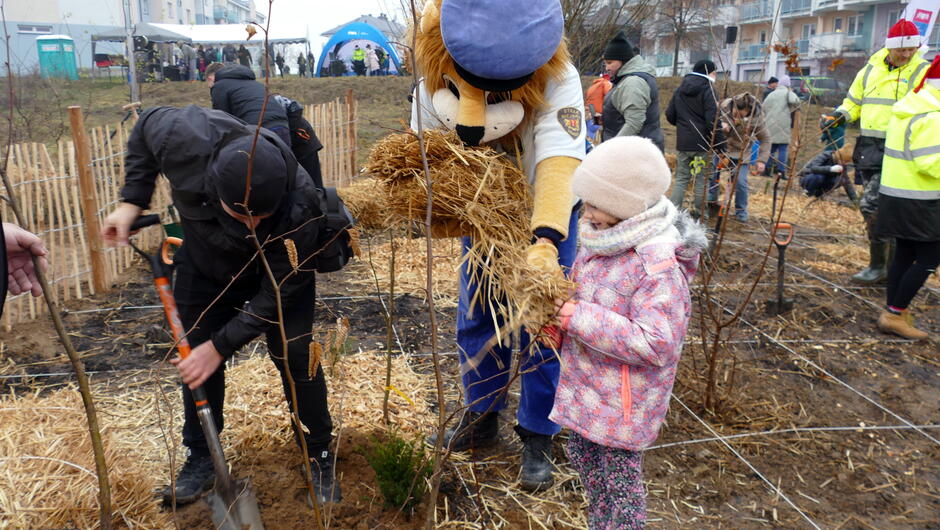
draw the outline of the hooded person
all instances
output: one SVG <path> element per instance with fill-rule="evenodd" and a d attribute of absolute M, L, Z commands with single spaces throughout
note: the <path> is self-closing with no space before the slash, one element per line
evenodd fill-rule
<path fill-rule="evenodd" d="M 659 92 L 654 68 L 639 55 L 636 47 L 627 38 L 621 29 L 605 47 L 603 58 L 606 72 L 610 75 L 613 86 L 604 101 L 602 137 L 604 141 L 617 136 L 639 136 L 648 138 L 663 151 L 664 137 L 660 123 Z"/>
<path fill-rule="evenodd" d="M 338 501 L 342 497 L 335 481 L 331 451 L 332 425 L 327 405 L 326 383 L 321 368 L 311 374 L 308 365 L 310 334 L 314 316 L 315 278 L 310 268 L 297 268 L 291 261 L 304 263 L 319 251 L 320 199 L 310 177 L 297 163 L 289 149 L 272 131 L 245 123 L 221 111 L 191 106 L 183 108 L 157 107 L 143 111 L 129 138 L 125 163 L 126 173 L 120 204 L 105 220 L 102 231 L 106 244 L 127 244 L 129 226 L 150 204 L 158 175 L 163 174 L 169 182 L 173 204 L 182 219 L 183 245 L 174 256 L 175 272 L 174 295 L 183 325 L 193 349 L 187 359 L 173 359 L 183 381 L 184 419 L 182 440 L 190 452 L 175 481 L 175 491 L 168 488 L 163 491 L 164 502 L 191 503 L 212 486 L 214 476 L 212 463 L 190 390 L 200 386 L 205 389 L 217 427 L 222 430 L 225 361 L 260 334 L 265 334 L 271 359 L 280 372 L 287 402 L 295 407 L 304 429 L 294 428 L 298 443 L 303 439 L 312 458 L 308 465 L 320 502 Z M 255 241 L 260 241 L 272 274 L 280 286 L 281 310 L 277 294 L 257 258 Z M 283 322 L 288 341 L 286 357 L 277 321 L 279 312 L 284 315 Z M 295 382 L 296 402 L 287 383 L 287 369 Z M 294 252 L 289 251 L 282 236 L 292 240 Z M 250 191 L 246 194 L 248 169 L 251 173 Z"/>
<path fill-rule="evenodd" d="M 865 222 L 869 243 L 869 265 L 852 277 L 853 282 L 873 284 L 886 280 L 891 246 L 890 238 L 878 235 L 876 229 L 880 184 L 886 137 L 894 103 L 912 91 L 922 80 L 929 64 L 922 56 L 921 46 L 923 39 L 914 23 L 905 19 L 901 19 L 889 29 L 884 47 L 870 57 L 867 63 L 857 74 L 840 106 L 831 114 L 824 117 L 823 129 L 836 125 L 858 121 L 860 132 L 855 144 L 853 161 L 864 188 L 859 206 Z"/>
<path fill-rule="evenodd" d="M 694 199 L 690 210 L 693 216 L 703 217 L 707 215 L 704 207 L 706 183 L 710 174 L 710 153 L 723 143 L 723 135 L 717 124 L 717 98 L 713 86 L 716 76 L 716 64 L 710 60 L 702 59 L 694 65 L 692 73 L 685 75 L 670 100 L 665 113 L 667 121 L 676 127 L 676 144 L 677 156 L 676 175 L 670 198 L 676 207 L 682 208 L 686 191 L 691 181 L 694 180 Z"/>
<path fill-rule="evenodd" d="M 244 121 L 249 124 L 257 125 L 263 109 L 264 113 L 261 125 L 277 134 L 287 145 L 291 145 L 287 112 L 280 102 L 268 96 L 264 85 L 256 80 L 255 74 L 249 67 L 236 64 L 211 63 L 205 71 L 213 109 L 223 111 Z"/>
<path fill-rule="evenodd" d="M 421 126 L 452 129 L 466 146 L 488 145 L 504 153 L 526 173 L 534 202 L 531 217 L 517 221 L 525 224 L 532 234 L 532 243 L 526 248 L 526 262 L 547 275 L 559 275 L 570 266 L 576 252 L 578 207 L 570 186 L 571 175 L 585 154 L 584 102 L 580 76 L 572 64 L 564 38 L 564 16 L 558 0 L 428 0 L 425 4 L 414 43 L 414 55 L 420 81 L 413 99 L 412 129 Z M 508 340 L 490 349 L 491 340 L 502 325 L 501 316 L 490 312 L 502 302 L 478 298 L 478 272 L 461 266 L 457 322 L 457 339 L 466 409 L 457 426 L 447 431 L 441 443 L 458 452 L 499 442 L 499 410 L 504 409 L 514 355 Z M 520 487 L 539 491 L 553 484 L 552 437 L 561 429 L 548 418 L 558 378 L 559 362 L 553 350 L 532 345 L 528 333 L 520 330 L 520 349 L 526 353 L 520 365 L 521 396 L 516 414 L 516 431 L 523 443 Z M 463 239 L 465 252 L 472 248 L 472 240 Z M 432 227 L 432 231 L 449 227 Z"/>
<path fill-rule="evenodd" d="M 888 124 L 876 230 L 882 236 L 895 238 L 896 250 L 887 276 L 886 307 L 879 316 L 878 327 L 881 331 L 914 340 L 926 340 L 930 334 L 916 327 L 908 307 L 927 279 L 940 265 L 940 55 L 933 62 L 920 85 L 893 106 L 891 120 Z"/>

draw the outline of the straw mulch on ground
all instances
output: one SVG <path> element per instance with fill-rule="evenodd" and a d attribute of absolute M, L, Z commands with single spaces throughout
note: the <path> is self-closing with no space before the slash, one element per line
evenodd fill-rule
<path fill-rule="evenodd" d="M 0 398 L 0 527 L 31 528 L 93 528 L 98 523 L 97 478 L 83 409 L 77 389 L 67 388 L 42 394 L 10 395 Z M 110 473 L 114 522 L 120 526 L 147 528 L 173 528 L 171 513 L 161 508 L 155 490 L 169 482 L 171 450 L 179 467 L 186 455 L 179 439 L 182 417 L 179 390 L 174 386 L 175 370 L 167 370 L 155 376 L 144 376 L 142 380 L 93 385 Z M 255 355 L 227 370 L 226 427 L 221 436 L 229 462 L 238 470 L 240 460 L 254 458 L 259 452 L 285 446 L 293 448 L 288 411 L 277 371 L 267 356 Z M 324 360 L 326 370 L 336 372 L 330 380 L 331 406 L 337 431 L 349 429 L 372 433 L 382 422 L 382 402 L 385 386 L 385 359 L 381 354 L 366 353 L 340 357 L 335 367 Z M 401 356 L 392 359 L 392 391 L 389 404 L 391 422 L 410 437 L 426 434 L 436 420 L 436 414 L 429 412 L 427 392 L 432 386 L 428 379 L 419 377 Z"/>
<path fill-rule="evenodd" d="M 395 283 L 394 287 L 396 295 L 406 294 L 425 299 L 427 289 L 426 240 L 403 237 L 394 237 Z M 459 238 L 433 239 L 433 288 L 435 305 L 438 309 L 456 307 L 459 287 L 457 279 L 458 269 L 461 258 L 461 248 Z M 362 257 L 352 266 L 359 272 L 351 277 L 350 283 L 366 286 L 372 290 L 376 290 L 376 280 L 380 292 L 387 295 L 391 289 L 390 274 L 391 260 L 393 244 L 386 234 L 372 237 L 365 237 L 362 246 Z"/>
<path fill-rule="evenodd" d="M 527 264 L 524 253 L 532 238 L 529 228 L 532 204 L 527 178 L 507 157 L 487 147 L 469 148 L 464 146 L 453 132 L 425 131 L 424 138 L 433 191 L 432 224 L 452 236 L 457 232 L 472 236 L 473 244 L 464 258 L 475 273 L 473 280 L 481 287 L 472 303 L 486 302 L 494 314 L 501 314 L 511 323 L 537 329 L 552 319 L 554 312 L 553 300 L 566 294 L 570 285 L 561 275 L 553 276 Z M 376 194 L 386 194 L 388 217 L 420 222 L 424 220 L 428 195 L 418 137 L 413 133 L 389 135 L 374 146 L 365 169 L 377 182 Z"/>

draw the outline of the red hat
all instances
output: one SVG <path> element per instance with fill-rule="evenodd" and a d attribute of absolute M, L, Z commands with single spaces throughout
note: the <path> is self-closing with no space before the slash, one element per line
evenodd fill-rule
<path fill-rule="evenodd" d="M 920 83 L 914 91 L 917 92 L 923 87 L 925 83 L 929 83 L 933 87 L 940 90 L 940 53 L 933 60 L 924 77 Z"/>
<path fill-rule="evenodd" d="M 886 41 L 885 47 L 889 49 L 897 48 L 920 47 L 922 43 L 923 39 L 918 30 L 917 26 L 912 22 L 902 18 L 889 29 Z"/>

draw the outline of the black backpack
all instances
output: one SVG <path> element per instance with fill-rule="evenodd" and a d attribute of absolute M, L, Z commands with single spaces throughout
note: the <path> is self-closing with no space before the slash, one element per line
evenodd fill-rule
<path fill-rule="evenodd" d="M 325 218 L 318 237 L 318 244 L 319 250 L 314 258 L 314 267 L 317 272 L 322 273 L 334 272 L 342 269 L 354 255 L 350 231 L 355 225 L 355 220 L 333 186 L 317 190 L 320 199 L 321 209 Z"/>

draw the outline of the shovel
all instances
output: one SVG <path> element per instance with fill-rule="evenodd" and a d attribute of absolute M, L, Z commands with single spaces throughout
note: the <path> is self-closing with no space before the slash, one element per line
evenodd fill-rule
<path fill-rule="evenodd" d="M 785 223 L 777 223 L 773 241 L 778 249 L 777 278 L 777 295 L 775 300 L 770 300 L 767 302 L 766 309 L 769 314 L 778 315 L 791 310 L 793 306 L 793 299 L 784 299 L 784 281 L 785 255 L 786 249 L 793 237 L 793 230 L 792 225 Z M 781 238 L 781 231 L 785 232 L 785 236 Z"/>
<path fill-rule="evenodd" d="M 197 408 L 197 414 L 208 445 L 216 477 L 214 489 L 207 495 L 206 500 L 211 510 L 211 516 L 215 528 L 225 530 L 264 530 L 256 497 L 248 479 L 234 479 L 227 466 L 210 406 L 204 389 L 200 387 L 191 391 Z M 165 310 L 165 314 L 180 356 L 185 359 L 191 352 L 177 309 L 169 282 L 169 266 L 172 262 L 169 255 L 169 246 L 181 246 L 183 240 L 169 236 L 163 243 L 160 255 L 149 255 L 132 243 L 132 248 L 151 265 L 155 285 Z M 152 214 L 139 217 L 129 228 L 133 231 L 160 223 L 158 215 Z"/>

